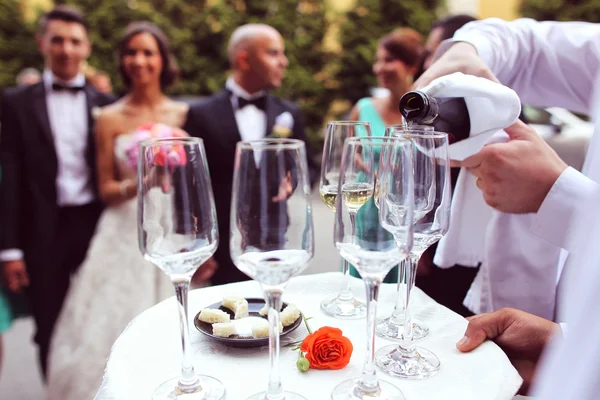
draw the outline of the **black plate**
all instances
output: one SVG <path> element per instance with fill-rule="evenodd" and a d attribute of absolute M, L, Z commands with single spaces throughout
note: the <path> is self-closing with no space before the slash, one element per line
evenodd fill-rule
<path fill-rule="evenodd" d="M 232 335 L 226 338 L 213 335 L 212 324 L 201 321 L 199 319 L 200 312 L 194 317 L 194 325 L 200 332 L 226 345 L 234 347 L 258 347 L 268 345 L 268 338 L 253 338 L 250 331 L 249 336 Z M 268 318 L 260 316 L 259 311 L 264 307 L 265 303 L 264 299 L 260 298 L 247 298 L 248 304 L 249 317 Z M 301 324 L 302 318 L 302 314 L 293 324 L 283 328 L 279 336 L 284 336 L 295 330 Z M 205 308 L 219 309 L 229 314 L 233 322 L 234 313 L 227 308 L 222 306 L 221 302 L 217 302 Z M 289 304 L 284 302 L 282 310 Z"/>

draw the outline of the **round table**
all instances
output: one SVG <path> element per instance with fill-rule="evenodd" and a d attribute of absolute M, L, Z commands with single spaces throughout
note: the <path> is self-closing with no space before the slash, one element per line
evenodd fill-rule
<path fill-rule="evenodd" d="M 425 380 L 405 380 L 378 373 L 380 379 L 392 382 L 402 389 L 407 400 L 420 399 L 500 400 L 512 399 L 521 384 L 521 379 L 503 352 L 493 342 L 487 342 L 469 354 L 461 354 L 455 347 L 455 343 L 463 336 L 467 323 L 465 319 L 434 301 L 417 288 L 414 292 L 414 315 L 430 327 L 430 335 L 417 343 L 433 352 L 441 359 L 441 370 L 434 376 Z M 135 318 L 117 340 L 112 348 L 101 387 L 96 396 L 97 400 L 149 400 L 156 387 L 166 380 L 179 374 L 181 358 L 180 338 L 176 301 L 173 297 L 145 311 Z M 284 344 L 303 338 L 307 333 L 303 325 L 282 340 L 280 364 L 284 388 L 299 393 L 312 400 L 329 399 L 330 392 L 340 381 L 360 375 L 365 356 L 366 320 L 342 320 L 329 317 L 321 312 L 319 306 L 322 299 L 338 290 L 342 282 L 342 274 L 336 272 L 301 276 L 292 279 L 284 293 L 283 300 L 297 305 L 306 316 L 312 318 L 309 322 L 313 331 L 322 326 L 338 326 L 352 342 L 354 349 L 350 363 L 342 370 L 310 370 L 303 374 L 296 369 L 297 352 Z M 193 318 L 202 308 L 219 301 L 227 294 L 248 297 L 263 297 L 258 282 L 248 281 L 194 290 L 189 294 L 189 313 L 192 351 L 196 372 L 211 375 L 221 380 L 227 388 L 227 399 L 241 400 L 266 388 L 268 381 L 268 347 L 246 349 L 228 347 L 198 332 L 193 325 Z M 380 292 L 378 316 L 387 316 L 392 311 L 396 295 L 396 285 L 384 284 Z M 353 292 L 364 299 L 364 285 L 360 279 L 352 278 L 351 284 Z M 394 342 L 377 337 L 376 349 Z"/>

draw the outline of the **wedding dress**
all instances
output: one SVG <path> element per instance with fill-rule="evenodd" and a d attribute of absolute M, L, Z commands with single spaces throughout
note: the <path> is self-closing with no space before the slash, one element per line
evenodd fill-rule
<path fill-rule="evenodd" d="M 114 342 L 132 319 L 139 313 L 174 294 L 173 287 L 167 276 L 162 271 L 145 260 L 139 251 L 137 231 L 137 199 L 134 198 L 116 206 L 107 207 L 100 219 L 86 259 L 73 280 L 54 332 L 48 362 L 49 367 L 46 399 L 51 400 L 92 400 L 101 383 L 106 361 Z M 121 179 L 136 179 L 136 171 L 127 165 L 124 153 L 129 133 L 118 136 L 115 142 L 115 165 Z"/>

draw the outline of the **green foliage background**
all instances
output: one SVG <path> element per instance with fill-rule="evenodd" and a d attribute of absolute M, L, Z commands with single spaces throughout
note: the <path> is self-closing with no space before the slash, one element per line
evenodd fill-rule
<path fill-rule="evenodd" d="M 88 64 L 110 74 L 117 94 L 124 89 L 118 77 L 115 51 L 120 35 L 129 22 L 148 19 L 161 27 L 169 38 L 182 73 L 180 81 L 171 90 L 171 95 L 192 96 L 210 95 L 223 87 L 229 66 L 226 55 L 226 47 L 229 36 L 237 26 L 250 22 L 259 22 L 271 25 L 280 31 L 286 42 L 286 53 L 290 62 L 283 85 L 275 93 L 298 103 L 303 110 L 310 138 L 315 146 L 320 146 L 321 131 L 325 119 L 338 117 L 358 99 L 368 95 L 368 90 L 375 82 L 371 69 L 377 41 L 383 35 L 400 26 L 408 26 L 426 34 L 442 0 L 356 0 L 349 11 L 341 13 L 328 8 L 323 0 L 60 0 L 55 2 L 75 4 L 85 13 L 91 27 L 90 35 L 93 42 L 93 50 Z M 23 68 L 32 66 L 41 69 L 43 65 L 34 41 L 35 23 L 24 21 L 22 3 L 18 0 L 0 0 L 0 88 L 13 85 L 17 73 Z M 326 48 L 328 28 L 333 25 L 338 26 L 336 42 L 340 45 L 339 49 Z"/>
<path fill-rule="evenodd" d="M 600 22 L 600 0 L 523 0 L 520 10 L 521 16 L 532 18 L 538 20 L 575 21 Z"/>

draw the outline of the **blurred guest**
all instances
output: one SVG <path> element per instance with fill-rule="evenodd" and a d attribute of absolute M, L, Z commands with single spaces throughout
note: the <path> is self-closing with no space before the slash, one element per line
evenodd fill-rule
<path fill-rule="evenodd" d="M 19 292 L 28 286 L 33 315 L 37 326 L 35 340 L 38 344 L 40 361 L 44 375 L 51 335 L 69 285 L 70 278 L 84 258 L 102 208 L 96 192 L 95 155 L 92 131 L 92 108 L 108 104 L 113 99 L 101 94 L 85 82 L 84 76 L 80 72 L 80 63 L 89 56 L 91 48 L 84 16 L 76 9 L 66 6 L 57 6 L 41 18 L 37 41 L 46 64 L 42 82 L 28 86 L 7 90 L 4 95 L 1 126 L 0 158 L 2 165 L 2 181 L 0 187 L 0 211 L 2 222 L 0 229 L 0 256 L 5 280 L 12 291 Z"/>
<path fill-rule="evenodd" d="M 37 69 L 33 68 L 26 68 L 19 72 L 16 78 L 16 82 L 17 86 L 25 86 L 32 85 L 38 83 L 41 79 L 41 74 Z"/>
<path fill-rule="evenodd" d="M 433 23 L 425 45 L 425 56 L 423 59 L 423 71 L 430 67 L 433 60 L 433 56 L 442 41 L 452 38 L 452 37 L 456 31 L 469 22 L 478 20 L 475 17 L 464 14 L 460 14 L 456 15 L 451 15 L 436 21 Z M 420 71 L 419 76 L 423 72 Z"/>
<path fill-rule="evenodd" d="M 377 49 L 375 61 L 373 65 L 373 71 L 377 78 L 378 86 L 388 90 L 387 96 L 376 98 L 372 97 L 360 99 L 353 108 L 350 115 L 351 120 L 365 121 L 370 123 L 372 131 L 372 136 L 384 136 L 386 125 L 402 124 L 403 119 L 398 107 L 400 99 L 411 87 L 413 83 L 413 76 L 417 71 L 423 56 L 424 49 L 423 44 L 423 37 L 415 31 L 409 28 L 398 28 L 380 39 Z M 361 212 L 372 213 L 371 226 L 357 226 L 357 229 L 364 230 L 372 229 L 376 231 L 379 224 L 378 217 L 378 212 L 373 200 L 371 200 L 361 208 Z M 383 281 L 389 283 L 397 281 L 397 268 L 394 268 Z M 351 275 L 359 276 L 358 272 L 352 266 Z M 361 222 L 368 220 L 363 218 Z"/>
<path fill-rule="evenodd" d="M 305 140 L 304 125 L 300 109 L 292 103 L 272 95 L 267 92 L 280 86 L 288 64 L 283 39 L 277 30 L 265 24 L 248 24 L 237 28 L 232 35 L 228 47 L 228 53 L 233 72 L 228 79 L 224 90 L 212 96 L 204 102 L 191 108 L 185 130 L 191 135 L 201 137 L 204 141 L 213 188 L 219 225 L 220 243 L 213 260 L 219 265 L 212 279 L 212 284 L 221 284 L 245 280 L 249 279 L 232 264 L 229 248 L 230 209 L 235 148 L 239 140 L 255 140 L 267 137 L 286 137 Z M 318 171 L 311 161 L 310 151 L 307 146 L 311 183 L 317 180 Z"/>
<path fill-rule="evenodd" d="M 102 71 L 96 71 L 88 80 L 98 91 L 102 93 L 109 94 L 113 91 L 112 85 L 110 77 L 106 72 Z"/>
<path fill-rule="evenodd" d="M 165 274 L 146 260 L 139 251 L 137 231 L 137 152 L 131 159 L 130 148 L 137 148 L 141 130 L 169 129 L 173 135 L 184 133 L 175 129 L 184 125 L 188 112 L 188 105 L 168 98 L 164 93 L 177 78 L 178 72 L 166 35 L 156 26 L 148 22 L 136 22 L 128 26 L 118 47 L 119 69 L 123 82 L 129 91 L 122 99 L 101 110 L 96 121 L 98 189 L 100 197 L 107 206 L 99 222 L 85 261 L 82 265 L 70 289 L 53 337 L 49 361 L 48 398 L 66 400 L 92 399 L 101 382 L 106 361 L 113 343 L 131 320 L 142 311 L 173 294 L 173 286 Z M 200 273 L 204 280 L 212 275 L 211 265 L 202 267 Z"/>

